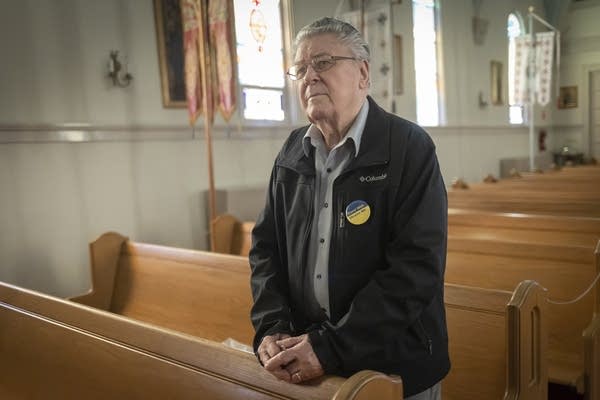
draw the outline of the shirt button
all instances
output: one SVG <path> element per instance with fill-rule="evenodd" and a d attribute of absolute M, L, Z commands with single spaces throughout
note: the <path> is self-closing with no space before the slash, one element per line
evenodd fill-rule
<path fill-rule="evenodd" d="M 327 168 L 326 171 L 329 173 L 331 173 L 332 169 L 331 168 Z"/>
<path fill-rule="evenodd" d="M 326 201 L 324 204 L 325 209 L 326 208 L 328 207 L 328 203 Z"/>
<path fill-rule="evenodd" d="M 317 279 L 321 279 L 322 277 L 322 275 L 321 274 L 317 274 L 316 277 Z"/>
<path fill-rule="evenodd" d="M 325 239 L 324 238 L 320 238 L 319 242 L 320 240 L 320 243 L 324 243 L 325 241 Z"/>

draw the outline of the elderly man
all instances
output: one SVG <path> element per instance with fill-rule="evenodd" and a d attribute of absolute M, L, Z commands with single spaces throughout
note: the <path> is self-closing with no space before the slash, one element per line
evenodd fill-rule
<path fill-rule="evenodd" d="M 447 198 L 433 143 L 425 131 L 413 123 L 385 112 L 369 96 L 369 48 L 357 30 L 349 24 L 332 18 L 323 18 L 303 28 L 297 35 L 294 65 L 288 71 L 289 78 L 297 82 L 300 102 L 311 124 L 292 132 L 275 160 L 264 210 L 255 225 L 250 260 L 252 271 L 251 283 L 254 300 L 251 316 L 256 332 L 254 346 L 257 356 L 266 369 L 282 380 L 298 383 L 326 374 L 349 375 L 365 368 L 402 376 L 405 395 L 412 399 L 440 399 L 440 382 L 450 369 L 443 297 L 447 228 Z"/>

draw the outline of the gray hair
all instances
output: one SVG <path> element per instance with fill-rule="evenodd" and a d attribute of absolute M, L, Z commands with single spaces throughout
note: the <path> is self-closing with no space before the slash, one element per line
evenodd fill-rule
<path fill-rule="evenodd" d="M 360 33 L 354 26 L 349 23 L 330 17 L 324 17 L 302 28 L 295 37 L 294 46 L 295 52 L 304 40 L 320 35 L 327 34 L 334 34 L 342 44 L 348 47 L 355 57 L 361 60 L 370 61 L 370 51 L 369 46 Z"/>

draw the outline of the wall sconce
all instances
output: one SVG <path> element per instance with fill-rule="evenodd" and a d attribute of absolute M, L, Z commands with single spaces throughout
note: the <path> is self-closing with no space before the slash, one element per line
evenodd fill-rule
<path fill-rule="evenodd" d="M 482 91 L 480 91 L 478 97 L 478 104 L 480 109 L 486 108 L 488 106 L 488 102 L 485 99 Z"/>
<path fill-rule="evenodd" d="M 128 86 L 133 78 L 133 77 L 127 70 L 127 65 L 123 66 L 118 59 L 118 51 L 114 50 L 110 52 L 110 57 L 108 65 L 108 77 L 112 79 L 113 86 L 124 87 Z"/>

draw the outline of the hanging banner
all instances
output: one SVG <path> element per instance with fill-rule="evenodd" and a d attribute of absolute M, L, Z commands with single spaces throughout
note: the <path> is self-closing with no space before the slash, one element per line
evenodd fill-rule
<path fill-rule="evenodd" d="M 530 51 L 531 47 L 531 36 L 519 36 L 515 38 L 515 63 L 514 68 L 515 74 L 514 83 L 514 105 L 521 105 L 528 104 L 530 99 L 529 94 L 528 79 L 527 75 Z"/>
<path fill-rule="evenodd" d="M 235 52 L 232 32 L 234 24 L 232 0 L 180 0 L 184 35 L 185 78 L 189 120 L 192 127 L 199 116 L 204 114 L 212 125 L 215 109 L 218 109 L 225 120 L 229 120 L 234 111 L 236 103 L 234 70 Z"/>
<path fill-rule="evenodd" d="M 541 32 L 536 34 L 536 79 L 535 84 L 537 99 L 538 103 L 543 106 L 547 105 L 550 101 L 551 97 L 551 88 L 553 64 L 554 44 L 555 32 Z"/>
<path fill-rule="evenodd" d="M 202 11 L 200 2 L 197 0 L 181 0 L 182 21 L 184 38 L 184 54 L 185 66 L 184 71 L 186 90 L 186 96 L 190 126 L 193 126 L 198 116 L 202 114 L 204 109 L 201 70 L 204 66 L 201 62 L 202 59 L 199 50 L 199 30 L 202 19 Z"/>
<path fill-rule="evenodd" d="M 233 12 L 233 7 L 230 0 L 214 0 L 209 2 L 208 10 L 209 32 L 209 42 L 212 46 L 211 55 L 214 59 L 214 69 L 216 72 L 216 89 L 214 93 L 215 98 L 215 102 L 225 120 L 229 120 L 233 113 L 235 108 L 235 89 L 234 64 L 235 60 L 234 53 L 234 41 L 232 34 L 234 23 Z"/>

